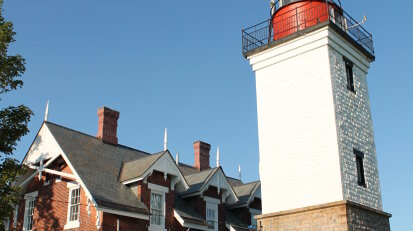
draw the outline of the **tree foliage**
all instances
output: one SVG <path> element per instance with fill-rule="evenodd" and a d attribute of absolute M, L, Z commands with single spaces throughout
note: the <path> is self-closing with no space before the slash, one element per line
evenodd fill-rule
<path fill-rule="evenodd" d="M 33 113 L 28 107 L 22 105 L 18 106 L 9 106 L 5 108 L 0 108 L 0 228 L 5 219 L 11 216 L 13 209 L 13 205 L 18 202 L 20 189 L 18 186 L 12 184 L 17 180 L 18 176 L 24 173 L 24 168 L 21 167 L 19 161 L 12 157 L 16 144 L 22 136 L 26 135 L 29 131 L 28 124 Z M 15 42 L 14 38 L 13 23 L 4 20 L 3 15 L 3 0 L 0 0 L 0 96 L 8 92 L 22 87 L 24 82 L 20 79 L 25 70 L 25 61 L 23 57 L 19 55 L 8 55 L 8 50 L 10 43 Z"/>

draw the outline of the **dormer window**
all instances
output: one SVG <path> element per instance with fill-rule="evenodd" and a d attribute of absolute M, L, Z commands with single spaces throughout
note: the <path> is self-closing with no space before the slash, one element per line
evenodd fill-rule
<path fill-rule="evenodd" d="M 148 183 L 148 187 L 151 191 L 150 204 L 150 209 L 151 213 L 150 220 L 150 225 L 148 228 L 149 231 L 166 231 L 165 226 L 165 201 L 166 195 L 169 191 L 170 190 L 166 187 L 150 183 Z"/>
<path fill-rule="evenodd" d="M 206 218 L 208 225 L 208 229 L 215 230 L 215 224 L 216 222 L 215 217 L 215 213 L 216 213 L 215 209 L 209 209 L 207 208 L 206 214 Z"/>
<path fill-rule="evenodd" d="M 164 209 L 163 202 L 164 202 L 163 195 L 159 194 L 155 192 L 152 192 L 151 195 L 151 224 L 157 225 L 159 226 L 163 225 L 163 213 Z"/>
<path fill-rule="evenodd" d="M 208 197 L 204 197 L 204 201 L 206 202 L 206 220 L 208 224 L 208 231 L 218 231 L 218 205 L 220 204 L 220 200 L 218 199 Z"/>

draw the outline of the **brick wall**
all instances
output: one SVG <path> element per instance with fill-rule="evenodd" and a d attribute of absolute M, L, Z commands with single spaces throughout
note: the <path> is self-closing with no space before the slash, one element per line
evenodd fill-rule
<path fill-rule="evenodd" d="M 139 182 L 137 188 L 138 192 L 137 194 L 141 196 L 141 200 L 148 208 L 150 211 L 150 199 L 151 191 L 148 187 L 148 183 L 150 183 L 166 187 L 169 189 L 169 192 L 165 194 L 165 229 L 172 229 L 175 225 L 174 211 L 175 193 L 170 187 L 171 180 L 169 175 L 165 181 L 164 174 L 160 172 L 154 171 L 152 175 L 147 178 L 147 183 Z"/>
<path fill-rule="evenodd" d="M 247 207 L 242 207 L 240 208 L 239 208 L 232 210 L 245 224 L 251 224 L 251 213 L 249 212 L 249 208 Z"/>
<path fill-rule="evenodd" d="M 345 65 L 342 54 L 331 48 L 329 50 L 334 99 L 336 114 L 338 137 L 344 199 L 356 202 L 377 209 L 382 209 L 382 203 L 374 137 L 367 83 L 367 70 L 362 69 L 363 65 L 350 54 L 345 55 L 354 63 L 353 70 L 355 93 L 347 89 L 347 81 Z M 365 173 L 366 187 L 359 186 L 357 180 L 356 158 L 353 152 L 353 147 L 364 153 L 364 169 Z"/>
<path fill-rule="evenodd" d="M 44 174 L 40 182 L 37 176 L 29 183 L 20 201 L 19 205 L 17 221 L 17 228 L 12 230 L 23 230 L 24 219 L 25 203 L 24 194 L 36 191 L 38 191 L 38 195 L 35 200 L 34 217 L 34 228 L 37 230 L 63 230 L 67 220 L 69 194 L 69 190 L 66 184 L 72 180 L 61 179 L 60 183 L 55 175 L 50 175 Z M 80 188 L 80 197 L 81 201 L 79 217 L 80 227 L 76 230 L 92 230 L 96 231 L 96 211 L 92 204 L 90 207 L 91 214 L 89 216 L 87 212 L 87 197 L 83 188 Z M 71 173 L 71 172 L 67 165 L 56 166 L 58 165 L 53 165 L 49 168 L 56 169 L 60 169 L 64 172 Z M 47 176 L 49 181 L 49 185 L 44 186 L 44 182 Z M 14 224 L 11 221 L 11 226 Z M 58 160 L 54 162 L 60 162 Z"/>
<path fill-rule="evenodd" d="M 124 231 L 146 230 L 149 225 L 149 221 L 147 220 L 135 219 L 135 218 L 120 216 L 112 214 L 107 213 L 103 213 L 102 227 L 102 231 L 116 231 L 118 222 L 119 220 L 119 230 Z"/>
<path fill-rule="evenodd" d="M 382 212 L 378 210 L 374 210 L 367 207 L 350 202 L 342 201 L 321 205 L 308 207 L 270 214 L 258 216 L 258 226 L 262 226 L 262 231 L 293 230 L 326 230 L 345 231 L 352 230 L 389 231 L 390 229 L 389 219 L 390 215 Z"/>

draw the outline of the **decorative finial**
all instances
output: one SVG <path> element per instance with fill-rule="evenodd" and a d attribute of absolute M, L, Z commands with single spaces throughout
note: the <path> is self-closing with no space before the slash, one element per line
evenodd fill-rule
<path fill-rule="evenodd" d="M 219 147 L 218 145 L 217 150 L 216 165 L 218 167 L 220 167 L 220 158 Z"/>
<path fill-rule="evenodd" d="M 49 104 L 49 99 L 47 102 L 45 113 L 44 121 L 47 121 L 48 120 L 48 116 Z"/>
<path fill-rule="evenodd" d="M 168 150 L 167 149 L 167 128 L 165 128 L 164 141 L 164 151 Z"/>
<path fill-rule="evenodd" d="M 239 164 L 238 174 L 239 172 L 239 180 L 241 180 L 241 168 Z"/>
<path fill-rule="evenodd" d="M 177 153 L 176 156 L 176 165 L 179 165 L 179 153 Z"/>

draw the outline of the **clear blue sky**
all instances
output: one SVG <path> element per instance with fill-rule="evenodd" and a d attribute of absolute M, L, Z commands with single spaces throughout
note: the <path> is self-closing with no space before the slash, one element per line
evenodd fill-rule
<path fill-rule="evenodd" d="M 244 181 L 258 180 L 258 146 L 256 104 L 254 75 L 247 61 L 241 56 L 241 29 L 259 22 L 269 15 L 268 0 L 242 1 L 82 1 L 50 1 L 5 0 L 5 18 L 15 23 L 16 40 L 9 52 L 22 54 L 27 60 L 27 70 L 24 76 L 24 86 L 21 90 L 2 96 L 1 107 L 8 105 L 26 104 L 36 113 L 30 124 L 31 133 L 23 138 L 16 149 L 16 157 L 22 160 L 42 122 L 46 101 L 50 100 L 50 121 L 93 135 L 97 132 L 97 108 L 104 105 L 120 111 L 118 136 L 120 143 L 150 152 L 160 151 L 163 146 L 163 129 L 168 126 L 169 136 L 169 148 L 173 154 L 179 152 L 181 161 L 193 164 L 192 141 L 201 140 L 211 143 L 211 164 L 215 163 L 216 146 L 220 146 L 221 162 L 227 175 L 237 177 L 237 167 L 241 164 Z M 391 224 L 393 230 L 413 230 L 412 212 L 413 176 L 412 120 L 413 116 L 412 33 L 411 15 L 412 1 L 372 1 L 348 0 L 343 2 L 345 10 L 360 20 L 365 13 L 369 17 L 365 27 L 373 34 L 376 52 L 376 61 L 372 64 L 368 78 L 384 207 L 385 211 L 392 213 Z"/>

